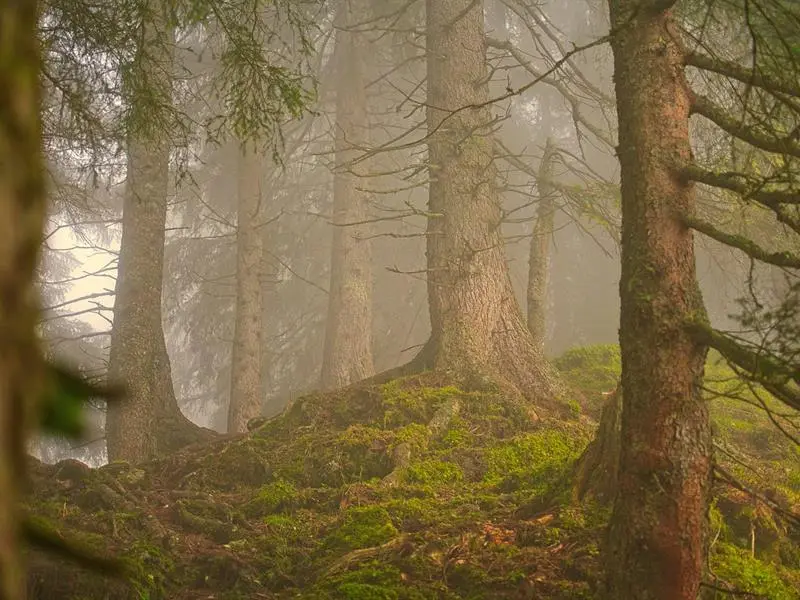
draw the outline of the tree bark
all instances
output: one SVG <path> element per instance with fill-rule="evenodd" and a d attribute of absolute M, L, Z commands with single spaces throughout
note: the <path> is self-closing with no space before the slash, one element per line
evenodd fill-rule
<path fill-rule="evenodd" d="M 37 35 L 37 3 L 33 1 L 4 2 L 0 7 L 0 142 L 0 600 L 21 600 L 25 594 L 25 580 L 19 539 L 22 516 L 18 500 L 23 480 L 27 449 L 26 442 L 33 428 L 44 375 L 42 357 L 37 341 L 38 308 L 35 301 L 34 274 L 38 261 L 45 215 L 45 198 L 42 174 L 39 76 L 40 68 L 39 45 Z"/>
<path fill-rule="evenodd" d="M 246 432 L 248 420 L 260 416 L 262 405 L 262 312 L 263 308 L 262 275 L 263 239 L 260 220 L 262 215 L 261 172 L 262 162 L 254 148 L 242 145 L 238 161 L 238 191 L 236 297 L 236 309 L 231 374 L 231 390 L 228 417 L 228 432 Z"/>
<path fill-rule="evenodd" d="M 543 353 L 546 336 L 546 306 L 549 286 L 550 252 L 552 234 L 553 234 L 555 213 L 554 198 L 555 190 L 552 184 L 554 162 L 557 155 L 556 149 L 551 138 L 548 138 L 546 143 L 537 178 L 537 186 L 539 193 L 539 201 L 536 220 L 531 241 L 529 259 L 529 275 L 527 292 L 528 324 L 533 340 L 539 351 Z"/>
<path fill-rule="evenodd" d="M 369 52 L 363 34 L 353 28 L 368 20 L 368 4 L 362 0 L 343 0 L 339 9 L 335 56 L 338 78 L 336 112 L 335 143 L 336 170 L 334 177 L 333 237 L 328 312 L 321 378 L 322 388 L 335 389 L 362 380 L 374 374 L 372 347 L 372 251 L 369 233 L 369 195 L 358 187 L 362 184 L 349 162 L 361 153 L 369 136 L 365 67 L 366 58 Z"/>
<path fill-rule="evenodd" d="M 129 132 L 127 147 L 128 168 L 123 207 L 122 235 L 115 292 L 114 316 L 109 361 L 109 378 L 125 383 L 126 399 L 107 406 L 106 439 L 109 460 L 144 461 L 186 444 L 209 438 L 213 433 L 194 425 L 182 415 L 176 401 L 162 323 L 161 303 L 162 299 L 163 265 L 169 170 L 169 142 L 165 135 L 146 135 L 141 131 Z M 142 69 L 149 71 L 149 80 L 165 98 L 171 96 L 169 76 L 172 58 L 165 18 L 155 16 L 144 23 Z M 145 119 L 145 115 L 134 115 L 134 119 Z"/>
<path fill-rule="evenodd" d="M 501 234 L 501 213 L 493 158 L 492 119 L 489 109 L 481 104 L 489 99 L 484 28 L 483 2 L 471 0 L 427 0 L 428 141 L 430 185 L 427 236 L 427 272 L 432 337 L 427 349 L 432 358 L 432 366 L 467 375 L 477 373 L 492 376 L 509 383 L 541 406 L 555 407 L 562 393 L 560 381 L 535 344 L 525 324 L 511 285 Z"/>
<path fill-rule="evenodd" d="M 610 505 L 614 500 L 617 493 L 619 460 L 622 443 L 621 438 L 621 429 L 622 395 L 619 386 L 607 398 L 603 408 L 597 433 L 575 466 L 575 480 L 573 489 L 576 501 L 592 499 L 603 505 Z"/>
<path fill-rule="evenodd" d="M 673 18 L 664 1 L 610 0 L 613 35 L 622 189 L 622 272 L 620 284 L 623 407 L 621 425 L 622 436 L 618 492 L 610 526 L 607 559 L 607 589 L 609 597 L 630 600 L 696 600 L 705 566 L 707 517 L 711 478 L 711 443 L 708 411 L 700 396 L 706 348 L 692 340 L 685 322 L 704 313 L 696 278 L 692 233 L 681 221 L 681 216 L 692 213 L 694 194 L 692 185 L 678 175 L 691 159 L 689 132 L 690 94 L 683 70 L 683 53 Z"/>

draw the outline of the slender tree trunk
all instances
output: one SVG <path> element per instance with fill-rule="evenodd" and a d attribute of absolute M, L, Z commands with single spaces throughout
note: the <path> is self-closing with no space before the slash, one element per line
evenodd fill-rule
<path fill-rule="evenodd" d="M 17 1 L 0 4 L 0 600 L 21 600 L 25 594 L 25 581 L 19 538 L 22 517 L 18 501 L 24 474 L 28 436 L 32 429 L 43 378 L 41 355 L 37 342 L 38 309 L 33 281 L 41 243 L 45 212 L 45 200 L 42 177 L 39 78 L 40 65 L 37 32 L 37 3 L 33 1 Z"/>
<path fill-rule="evenodd" d="M 359 155 L 369 137 L 365 69 L 365 60 L 369 51 L 363 33 L 348 28 L 367 21 L 368 5 L 364 0 L 342 0 L 337 20 L 340 26 L 336 33 L 337 96 L 335 141 L 336 171 L 334 178 L 333 238 L 328 312 L 321 381 L 323 388 L 334 389 L 367 378 L 374 373 L 372 350 L 372 259 L 371 242 L 368 238 L 370 227 L 363 222 L 369 219 L 369 195 L 358 187 L 364 185 L 349 162 Z"/>
<path fill-rule="evenodd" d="M 242 144 L 238 161 L 237 267 L 236 274 L 237 291 L 235 325 L 232 357 L 230 402 L 228 416 L 228 432 L 246 432 L 248 420 L 260 416 L 262 405 L 262 314 L 263 308 L 262 275 L 263 239 L 260 220 L 262 215 L 261 172 L 262 162 L 254 148 Z"/>
<path fill-rule="evenodd" d="M 546 333 L 547 298 L 548 294 L 549 280 L 551 238 L 553 233 L 555 212 L 554 199 L 555 190 L 552 184 L 554 162 L 557 155 L 552 139 L 548 137 L 540 165 L 537 184 L 539 195 L 539 204 L 537 208 L 537 216 L 530 245 L 528 286 L 527 290 L 528 326 L 535 344 L 540 352 L 544 352 Z"/>
<path fill-rule="evenodd" d="M 561 386 L 557 376 L 534 343 L 523 319 L 511 285 L 501 234 L 501 213 L 496 182 L 490 112 L 487 107 L 473 108 L 488 100 L 483 2 L 471 0 L 427 0 L 428 139 L 430 184 L 427 241 L 428 286 L 432 332 L 431 340 L 424 352 L 430 354 L 432 366 L 463 374 L 482 373 L 507 381 L 542 406 L 555 406 L 561 394 Z"/>
<path fill-rule="evenodd" d="M 176 401 L 164 336 L 161 311 L 164 249 L 169 169 L 169 144 L 165 136 L 132 131 L 128 137 L 127 151 L 128 165 L 123 211 L 122 235 L 115 293 L 114 319 L 109 360 L 109 377 L 125 384 L 127 391 L 126 400 L 107 406 L 106 437 L 109 460 L 143 461 L 191 442 L 209 438 L 211 432 L 195 426 L 182 415 Z M 168 99 L 171 94 L 168 76 L 172 59 L 169 36 L 162 17 L 144 23 L 142 69 L 149 72 L 150 84 L 158 87 L 158 94 Z M 135 119 L 145 119 L 145 115 L 136 115 Z"/>
<path fill-rule="evenodd" d="M 621 330 L 623 408 L 621 423 L 622 438 L 618 491 L 609 534 L 607 582 L 609 597 L 630 600 L 696 600 L 705 566 L 707 517 L 711 476 L 711 444 L 708 412 L 699 394 L 706 349 L 694 341 L 685 329 L 688 318 L 704 313 L 696 280 L 692 233 L 680 223 L 681 215 L 693 212 L 694 189 L 676 174 L 691 161 L 689 133 L 690 92 L 683 73 L 683 56 L 672 14 L 664 0 L 610 0 L 613 36 L 622 188 L 622 221 Z"/>

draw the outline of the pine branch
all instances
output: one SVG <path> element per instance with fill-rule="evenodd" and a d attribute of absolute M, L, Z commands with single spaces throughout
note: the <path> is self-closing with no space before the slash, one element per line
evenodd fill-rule
<path fill-rule="evenodd" d="M 786 94 L 795 97 L 800 97 L 800 88 L 797 81 L 783 80 L 760 71 L 747 68 L 738 63 L 724 60 L 695 52 L 690 52 L 685 56 L 686 65 L 713 72 L 736 80 L 749 85 L 754 85 L 772 93 Z"/>
<path fill-rule="evenodd" d="M 780 252 L 769 252 L 746 237 L 725 232 L 717 228 L 712 224 L 697 218 L 687 216 L 682 219 L 687 226 L 717 241 L 740 250 L 752 258 L 770 264 L 780 267 L 800 269 L 800 257 L 788 251 Z"/>
<path fill-rule="evenodd" d="M 754 182 L 744 174 L 738 173 L 716 173 L 695 165 L 682 169 L 681 174 L 687 179 L 707 185 L 732 191 L 738 194 L 747 200 L 754 200 L 772 211 L 775 215 L 778 221 L 789 227 L 796 232 L 800 233 L 800 220 L 789 211 L 785 205 L 800 205 L 800 191 L 786 190 L 765 189 L 766 182 L 762 180 Z"/>
<path fill-rule="evenodd" d="M 792 379 L 796 384 L 800 384 L 800 369 L 791 365 L 784 363 L 762 352 L 753 351 L 728 335 L 714 329 L 707 324 L 695 320 L 687 323 L 687 328 L 691 334 L 697 341 L 717 350 L 726 360 L 742 369 L 756 382 L 760 384 L 779 400 L 794 409 L 800 410 L 800 391 L 791 384 Z"/>
<path fill-rule="evenodd" d="M 788 155 L 800 158 L 800 144 L 794 134 L 781 138 L 767 134 L 745 124 L 740 120 L 733 117 L 726 111 L 703 95 L 694 93 L 692 104 L 692 113 L 702 115 L 717 125 L 727 133 L 757 148 L 770 152 Z"/>

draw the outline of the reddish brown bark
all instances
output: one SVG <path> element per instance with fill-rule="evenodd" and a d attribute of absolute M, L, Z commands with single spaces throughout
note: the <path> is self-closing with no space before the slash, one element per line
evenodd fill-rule
<path fill-rule="evenodd" d="M 616 89 L 619 123 L 619 154 L 622 182 L 622 223 L 621 330 L 623 404 L 619 489 L 611 522 L 607 556 L 609 597 L 630 600 L 696 600 L 705 565 L 707 512 L 711 477 L 711 445 L 708 412 L 699 394 L 706 349 L 694 341 L 686 330 L 686 321 L 704 313 L 695 275 L 692 232 L 681 223 L 680 215 L 691 214 L 695 198 L 692 187 L 676 174 L 691 161 L 689 130 L 690 97 L 683 70 L 683 54 L 667 1 L 610 0 Z"/>
<path fill-rule="evenodd" d="M 428 283 L 432 338 L 427 350 L 435 367 L 468 375 L 478 373 L 497 377 L 510 383 L 541 405 L 555 405 L 561 390 L 558 378 L 533 342 L 512 289 L 501 234 L 501 212 L 496 180 L 490 109 L 484 104 L 489 98 L 484 27 L 483 2 L 471 0 L 428 0 L 427 5 L 427 70 L 430 191 L 427 235 Z"/>

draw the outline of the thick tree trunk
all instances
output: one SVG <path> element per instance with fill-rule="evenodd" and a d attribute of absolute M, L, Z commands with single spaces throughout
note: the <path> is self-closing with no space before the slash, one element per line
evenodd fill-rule
<path fill-rule="evenodd" d="M 557 155 L 552 139 L 548 138 L 545 147 L 538 174 L 537 186 L 539 194 L 539 203 L 531 241 L 529 259 L 529 275 L 527 292 L 528 328 L 539 351 L 543 353 L 546 336 L 547 295 L 548 297 L 551 240 L 554 227 L 555 206 L 554 199 L 555 189 L 551 182 L 553 176 L 554 162 Z"/>
<path fill-rule="evenodd" d="M 371 242 L 368 238 L 370 229 L 364 222 L 369 219 L 369 195 L 358 188 L 363 184 L 349 162 L 360 154 L 369 136 L 367 109 L 365 61 L 369 51 L 362 32 L 348 28 L 367 21 L 368 5 L 362 0 L 346 0 L 341 3 L 337 20 L 340 26 L 336 33 L 337 96 L 335 138 L 336 171 L 334 177 L 333 237 L 328 312 L 321 378 L 322 387 L 326 389 L 338 388 L 374 375 L 372 349 L 372 262 Z"/>
<path fill-rule="evenodd" d="M 260 416 L 262 405 L 262 313 L 263 307 L 262 278 L 263 238 L 260 219 L 262 214 L 261 173 L 262 162 L 254 148 L 242 145 L 238 161 L 238 191 L 236 295 L 236 310 L 231 373 L 231 387 L 228 423 L 228 432 L 246 432 L 248 420 Z"/>
<path fill-rule="evenodd" d="M 609 597 L 630 600 L 696 600 L 705 566 L 707 513 L 711 478 L 711 443 L 708 413 L 699 393 L 706 351 L 686 332 L 686 320 L 704 312 L 696 280 L 692 234 L 680 221 L 681 215 L 691 214 L 694 201 L 693 188 L 676 174 L 691 161 L 689 130 L 690 93 L 684 76 L 679 34 L 665 1 L 610 0 L 615 68 L 622 189 L 622 223 L 621 330 L 623 408 L 619 487 L 609 533 L 607 582 Z"/>
<path fill-rule="evenodd" d="M 524 321 L 512 288 L 501 235 L 501 212 L 496 184 L 490 110 L 486 107 L 477 107 L 489 97 L 486 63 L 483 2 L 471 0 L 427 0 L 428 138 L 430 185 L 427 249 L 428 284 L 432 337 L 428 349 L 433 358 L 433 366 L 468 375 L 478 373 L 497 377 L 510 383 L 540 405 L 555 406 L 562 390 L 557 376 L 534 343 Z"/>
<path fill-rule="evenodd" d="M 143 461 L 191 442 L 209 438 L 213 432 L 196 427 L 182 415 L 176 401 L 162 323 L 161 299 L 169 166 L 169 142 L 162 136 L 131 133 L 128 138 L 128 166 L 123 209 L 122 235 L 115 293 L 114 319 L 109 360 L 109 378 L 125 383 L 127 392 L 125 400 L 108 405 L 106 424 L 108 460 Z M 168 98 L 171 92 L 168 77 L 172 60 L 167 32 L 162 18 L 145 23 L 144 45 L 148 50 L 143 56 L 144 68 L 152 69 L 150 83 L 161 87 L 160 93 Z"/>
<path fill-rule="evenodd" d="M 36 329 L 38 317 L 33 280 L 39 255 L 45 214 L 45 202 L 42 175 L 39 87 L 39 54 L 37 32 L 37 3 L 33 1 L 17 1 L 0 4 L 0 146 L 0 600 L 21 600 L 25 594 L 25 581 L 19 540 L 22 517 L 18 500 L 24 474 L 27 435 L 32 431 L 43 378 L 41 355 L 38 347 Z"/>

